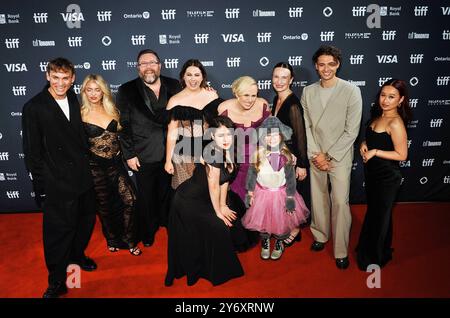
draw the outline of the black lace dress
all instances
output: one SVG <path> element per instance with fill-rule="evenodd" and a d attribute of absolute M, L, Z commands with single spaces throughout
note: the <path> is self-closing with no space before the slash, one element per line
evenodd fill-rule
<path fill-rule="evenodd" d="M 83 124 L 89 140 L 90 150 L 90 166 L 93 177 L 95 190 L 97 199 L 98 212 L 102 226 L 102 230 L 109 247 L 128 249 L 132 248 L 136 246 L 136 238 L 134 216 L 135 218 L 135 200 L 136 200 L 134 187 L 122 162 L 117 130 L 118 124 L 117 120 L 112 120 L 109 124 L 106 129 L 91 123 L 84 122 Z"/>
<path fill-rule="evenodd" d="M 243 276 L 243 271 L 235 250 L 230 229 L 222 220 L 217 217 L 211 202 L 208 185 L 206 166 L 201 163 L 197 163 L 192 177 L 180 185 L 174 195 L 169 216 L 168 235 L 168 269 L 165 281 L 166 286 L 172 285 L 175 278 L 180 278 L 187 275 L 187 285 L 194 285 L 200 277 L 207 279 L 214 285 L 219 285 L 233 278 Z M 220 178 L 220 184 L 231 181 L 234 176 L 236 169 L 231 174 L 221 163 L 212 165 L 221 169 Z"/>

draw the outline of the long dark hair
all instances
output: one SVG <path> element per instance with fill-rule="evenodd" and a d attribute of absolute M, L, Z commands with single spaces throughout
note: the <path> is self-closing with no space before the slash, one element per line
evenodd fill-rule
<path fill-rule="evenodd" d="M 199 68 L 202 74 L 203 79 L 200 85 L 200 87 L 204 88 L 207 87 L 207 74 L 205 69 L 201 62 L 197 59 L 188 59 L 184 64 L 179 74 L 180 82 L 183 88 L 187 86 L 183 78 L 185 74 L 188 67 L 193 66 Z"/>
<path fill-rule="evenodd" d="M 383 88 L 387 86 L 391 86 L 395 88 L 399 93 L 400 97 L 403 97 L 403 100 L 397 108 L 397 112 L 403 121 L 405 125 L 405 127 L 412 117 L 412 113 L 411 109 L 409 105 L 409 96 L 406 82 L 402 80 L 398 79 L 390 79 L 384 83 L 378 92 L 373 106 L 372 107 L 370 112 L 371 116 L 370 115 L 369 125 L 376 119 L 382 115 L 382 109 L 379 104 L 379 99 Z"/>

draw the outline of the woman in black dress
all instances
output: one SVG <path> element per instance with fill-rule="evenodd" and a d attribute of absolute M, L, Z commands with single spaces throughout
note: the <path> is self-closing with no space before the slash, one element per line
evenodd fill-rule
<path fill-rule="evenodd" d="M 292 92 L 291 87 L 294 77 L 294 71 L 290 64 L 283 62 L 279 62 L 274 66 L 272 74 L 272 84 L 276 95 L 273 100 L 272 115 L 277 117 L 282 123 L 292 128 L 293 132 L 292 139 L 286 142 L 290 151 L 297 159 L 296 165 L 297 191 L 301 194 L 305 201 L 306 205 L 310 208 L 310 200 L 309 181 L 307 177 L 308 162 L 306 144 L 306 134 L 302 107 L 299 98 Z M 292 230 L 289 237 L 284 240 L 284 246 L 291 246 L 295 241 L 301 241 L 301 236 L 300 227 Z"/>
<path fill-rule="evenodd" d="M 366 138 L 360 146 L 360 152 L 365 164 L 365 185 L 367 200 L 367 210 L 356 250 L 358 265 L 361 270 L 366 271 L 369 264 L 375 264 L 382 267 L 392 259 L 392 210 L 401 182 L 401 175 L 398 162 L 406 160 L 408 151 L 407 142 L 406 124 L 410 118 L 410 110 L 406 84 L 403 80 L 392 79 L 383 84 L 377 95 L 376 101 L 371 110 L 371 116 L 366 131 Z"/>
<path fill-rule="evenodd" d="M 236 213 L 229 208 L 227 204 L 228 185 L 235 175 L 237 169 L 231 158 L 229 150 L 233 143 L 232 121 L 226 117 L 220 116 L 211 121 L 213 142 L 203 150 L 205 163 L 196 163 L 193 176 L 178 187 L 173 198 L 169 217 L 168 232 L 168 269 L 165 281 L 165 286 L 171 286 L 175 278 L 187 277 L 187 285 L 193 285 L 201 278 L 207 279 L 214 285 L 219 285 L 233 278 L 243 276 L 243 270 L 233 246 L 230 230 L 232 223 L 236 218 Z"/>
<path fill-rule="evenodd" d="M 116 252 L 120 249 L 128 249 L 132 256 L 139 256 L 141 251 L 136 244 L 134 216 L 135 212 L 135 191 L 122 162 L 118 133 L 121 128 L 119 124 L 119 114 L 113 102 L 108 85 L 100 75 L 87 75 L 83 83 L 81 89 L 82 104 L 81 113 L 84 127 L 89 140 L 90 150 L 90 166 L 93 177 L 97 200 L 99 217 L 102 224 L 102 230 L 107 242 L 107 247 L 110 252 Z"/>

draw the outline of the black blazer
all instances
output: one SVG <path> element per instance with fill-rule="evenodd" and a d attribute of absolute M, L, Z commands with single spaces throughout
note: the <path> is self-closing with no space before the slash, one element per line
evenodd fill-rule
<path fill-rule="evenodd" d="M 22 116 L 23 146 L 26 166 L 32 175 L 34 188 L 36 195 L 46 194 L 46 200 L 53 201 L 73 199 L 91 188 L 93 184 L 88 158 L 88 148 L 87 139 L 81 122 L 80 105 L 74 92 L 70 89 L 67 93 L 70 112 L 70 123 L 59 106 L 48 90 L 48 85 L 44 90 L 32 98 L 24 105 Z"/>
<path fill-rule="evenodd" d="M 166 123 L 163 119 L 162 113 L 164 113 L 167 102 L 170 98 L 181 90 L 181 85 L 177 80 L 163 76 L 161 76 L 160 104 L 152 103 L 147 94 L 143 82 L 139 77 L 120 86 L 116 99 L 117 105 L 120 111 L 120 121 L 122 128 L 120 132 L 120 138 L 123 154 L 126 160 L 137 156 L 140 162 L 145 163 L 152 163 L 162 161 L 165 156 L 165 137 Z"/>

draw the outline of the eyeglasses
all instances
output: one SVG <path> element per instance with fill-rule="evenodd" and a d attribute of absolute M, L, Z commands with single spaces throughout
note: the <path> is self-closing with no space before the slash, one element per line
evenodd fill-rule
<path fill-rule="evenodd" d="M 141 67 L 154 66 L 160 64 L 160 62 L 158 61 L 150 61 L 146 62 L 138 63 L 138 66 Z"/>

